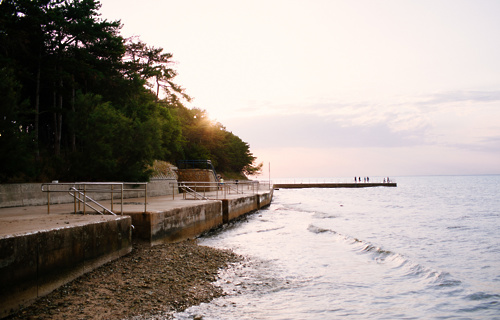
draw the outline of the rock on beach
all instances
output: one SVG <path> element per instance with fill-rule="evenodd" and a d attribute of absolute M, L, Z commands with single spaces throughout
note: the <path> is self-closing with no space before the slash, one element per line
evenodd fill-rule
<path fill-rule="evenodd" d="M 173 312 L 184 310 L 191 306 L 210 301 L 223 295 L 222 289 L 213 285 L 219 270 L 226 267 L 231 263 L 241 261 L 242 257 L 228 250 L 222 250 L 198 245 L 196 241 L 190 240 L 178 243 L 153 246 L 135 242 L 133 250 L 130 254 L 102 266 L 57 289 L 48 295 L 40 298 L 33 304 L 8 317 L 9 320 L 26 319 L 131 319 L 157 318 L 168 319 Z"/>

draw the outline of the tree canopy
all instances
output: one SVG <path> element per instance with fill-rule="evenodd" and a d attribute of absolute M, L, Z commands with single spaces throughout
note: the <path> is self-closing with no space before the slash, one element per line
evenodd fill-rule
<path fill-rule="evenodd" d="M 151 173 L 148 168 L 156 160 L 174 161 L 184 159 L 211 159 L 217 170 L 251 174 L 259 170 L 248 144 L 232 133 L 227 131 L 223 125 L 209 120 L 204 110 L 186 108 L 183 102 L 191 100 L 184 89 L 174 81 L 177 73 L 173 67 L 173 55 L 160 48 L 149 46 L 136 38 L 125 39 L 120 35 L 121 21 L 109 21 L 99 18 L 100 3 L 94 0 L 4 0 L 0 2 L 0 130 L 0 182 L 49 181 L 53 179 L 72 181 L 108 181 L 112 180 L 133 181 L 147 181 Z"/>

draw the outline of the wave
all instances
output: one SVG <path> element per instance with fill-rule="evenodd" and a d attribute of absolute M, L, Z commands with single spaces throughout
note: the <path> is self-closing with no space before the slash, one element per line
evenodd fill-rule
<path fill-rule="evenodd" d="M 475 292 L 477 293 L 470 294 L 465 297 L 465 299 L 475 303 L 474 305 L 465 307 L 458 310 L 465 313 L 473 313 L 480 312 L 484 314 L 485 318 L 489 316 L 489 318 L 493 319 L 497 319 L 500 309 L 500 294 L 491 294 L 483 292 Z"/>
<path fill-rule="evenodd" d="M 272 228 L 260 230 L 255 231 L 258 233 L 267 232 L 278 230 L 283 229 L 284 229 L 284 227 L 275 227 L 277 228 Z"/>
<path fill-rule="evenodd" d="M 456 225 L 458 226 L 451 226 L 445 227 L 450 230 L 457 229 L 461 229 L 465 230 L 470 229 L 470 227 L 461 225 Z"/>
<path fill-rule="evenodd" d="M 379 262 L 383 262 L 389 257 L 391 257 L 393 261 L 398 260 L 394 258 L 400 259 L 404 257 L 396 253 L 383 249 L 372 244 L 364 241 L 357 238 L 342 234 L 330 229 L 327 229 L 315 226 L 311 224 L 308 227 L 308 231 L 319 234 L 320 233 L 329 233 L 334 235 L 338 237 L 342 240 L 351 245 L 354 246 L 355 251 L 359 253 L 366 254 L 370 254 L 375 261 Z"/>
<path fill-rule="evenodd" d="M 482 292 L 476 292 L 476 293 L 466 296 L 466 299 L 475 301 L 480 300 L 499 299 L 500 299 L 500 294 L 493 294 Z M 498 304 L 498 301 L 497 302 Z"/>
<path fill-rule="evenodd" d="M 304 207 L 304 202 L 282 202 L 273 200 L 273 205 L 271 208 L 272 211 L 295 211 L 299 212 L 303 214 L 312 214 L 313 218 L 322 219 L 337 218 L 338 216 L 337 214 L 333 214 L 330 212 L 326 212 L 319 210 L 316 208 L 308 208 Z M 340 202 L 338 204 L 341 208 L 344 205 Z"/>
<path fill-rule="evenodd" d="M 312 217 L 316 219 L 327 219 L 336 218 L 339 216 L 331 213 L 320 212 L 316 211 L 312 211 L 310 212 L 314 214 L 313 215 Z"/>
<path fill-rule="evenodd" d="M 325 219 L 338 218 L 338 215 L 330 213 L 331 212 L 324 212 L 312 209 L 298 208 L 292 207 L 294 206 L 290 206 L 286 205 L 288 206 L 280 206 L 273 209 L 276 211 L 281 211 L 279 210 L 286 211 L 294 211 L 299 212 L 302 214 L 311 214 L 313 218 L 318 219 Z"/>
<path fill-rule="evenodd" d="M 338 233 L 334 231 L 329 229 L 326 229 L 314 226 L 315 225 L 309 225 L 308 230 L 309 231 L 317 234 L 322 233 L 328 232 L 333 234 L 337 234 Z"/>
<path fill-rule="evenodd" d="M 461 281 L 453 278 L 451 274 L 445 271 L 439 271 L 422 265 L 413 261 L 407 257 L 399 253 L 379 247 L 369 242 L 347 235 L 342 234 L 336 231 L 315 226 L 311 224 L 308 227 L 308 231 L 318 234 L 328 233 L 333 235 L 350 246 L 355 253 L 369 256 L 372 260 L 378 263 L 387 265 L 394 270 L 399 272 L 401 277 L 409 279 L 417 279 L 437 289 L 441 289 L 451 287 L 455 287 L 461 284 Z"/>

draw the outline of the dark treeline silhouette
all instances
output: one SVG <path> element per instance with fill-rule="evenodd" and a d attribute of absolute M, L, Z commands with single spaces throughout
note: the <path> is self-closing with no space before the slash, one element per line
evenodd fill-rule
<path fill-rule="evenodd" d="M 107 21 L 99 17 L 100 2 L 93 0 L 2 0 L 0 7 L 0 182 L 49 181 L 53 179 L 72 181 L 147 181 L 151 173 L 148 167 L 155 159 L 173 162 L 180 159 L 211 159 L 217 170 L 250 174 L 260 169 L 261 165 L 254 165 L 255 158 L 249 150 L 249 145 L 220 124 L 209 120 L 204 110 L 187 108 L 182 103 L 191 99 L 175 81 L 176 72 L 172 67 L 172 54 L 146 44 L 136 38 L 124 39 L 120 34 L 120 21 Z"/>

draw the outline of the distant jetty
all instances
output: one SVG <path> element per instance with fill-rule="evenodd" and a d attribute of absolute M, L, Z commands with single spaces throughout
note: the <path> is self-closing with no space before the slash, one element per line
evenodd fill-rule
<path fill-rule="evenodd" d="M 358 183 L 282 183 L 274 184 L 274 190 L 285 189 L 292 189 L 313 188 L 356 188 L 379 187 L 397 187 L 397 183 L 393 182 L 383 183 L 367 183 L 362 182 Z"/>

